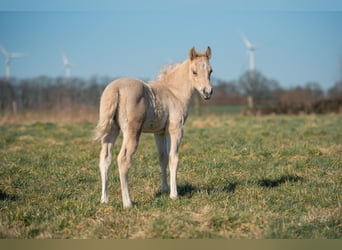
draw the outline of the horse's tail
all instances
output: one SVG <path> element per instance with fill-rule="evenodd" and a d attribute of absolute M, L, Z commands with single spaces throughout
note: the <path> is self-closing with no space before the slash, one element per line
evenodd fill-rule
<path fill-rule="evenodd" d="M 119 98 L 119 94 L 118 89 L 114 88 L 114 89 L 109 86 L 104 90 L 104 91 L 101 97 L 99 113 L 99 120 L 95 130 L 94 140 L 98 140 L 103 138 L 105 135 L 109 134 L 114 124 L 114 119 L 116 114 Z"/>

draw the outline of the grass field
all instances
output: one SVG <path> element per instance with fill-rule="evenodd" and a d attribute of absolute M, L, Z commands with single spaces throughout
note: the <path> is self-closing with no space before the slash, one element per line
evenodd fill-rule
<path fill-rule="evenodd" d="M 0 238 L 7 238 L 342 238 L 342 117 L 337 115 L 315 116 L 279 116 L 249 117 L 225 116 L 189 116 L 180 150 L 180 166 L 178 174 L 178 190 L 181 197 L 175 201 L 170 200 L 167 195 L 160 195 L 160 173 L 153 136 L 148 134 L 142 136 L 129 177 L 133 205 L 133 209 L 123 210 L 122 205 L 116 161 L 109 176 L 109 205 L 100 204 L 100 179 L 98 165 L 99 143 L 90 140 L 95 123 L 43 123 L 0 125 Z M 119 150 L 118 144 L 114 151 L 115 157 Z"/>

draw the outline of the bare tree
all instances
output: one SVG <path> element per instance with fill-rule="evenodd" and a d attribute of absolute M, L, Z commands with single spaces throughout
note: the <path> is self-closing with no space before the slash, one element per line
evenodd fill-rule
<path fill-rule="evenodd" d="M 334 86 L 329 89 L 328 92 L 328 97 L 331 98 L 341 98 L 342 96 L 342 80 L 338 81 L 337 81 Z"/>
<path fill-rule="evenodd" d="M 309 92 L 313 101 L 316 101 L 323 98 L 324 97 L 324 93 L 319 83 L 312 81 L 306 84 L 304 88 Z"/>
<path fill-rule="evenodd" d="M 12 106 L 13 108 L 17 105 L 15 104 L 14 106 L 15 100 L 15 94 L 14 89 L 12 85 L 8 80 L 0 79 L 0 111 L 10 111 Z M 16 112 L 16 110 L 14 110 L 12 111 Z"/>
<path fill-rule="evenodd" d="M 253 99 L 253 102 L 259 103 L 263 101 L 272 99 L 274 94 L 276 90 L 280 89 L 279 84 L 276 80 L 272 79 L 269 79 L 262 74 L 261 72 L 257 71 L 255 71 L 252 78 L 251 79 L 250 72 L 248 71 L 242 75 L 239 79 L 238 83 L 242 93 L 247 96 L 251 96 L 249 97 Z"/>

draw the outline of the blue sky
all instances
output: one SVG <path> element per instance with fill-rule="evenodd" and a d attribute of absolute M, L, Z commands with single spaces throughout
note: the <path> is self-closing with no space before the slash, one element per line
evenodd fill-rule
<path fill-rule="evenodd" d="M 9 52 L 29 52 L 29 56 L 12 60 L 11 75 L 21 78 L 44 75 L 51 76 L 64 76 L 61 52 L 63 49 L 73 65 L 72 75 L 87 78 L 93 76 L 126 76 L 154 79 L 163 65 L 184 60 L 187 56 L 189 49 L 193 46 L 200 50 L 205 50 L 208 45 L 212 48 L 213 56 L 211 62 L 214 70 L 213 77 L 228 80 L 235 80 L 248 69 L 248 59 L 244 45 L 240 37 L 240 31 L 259 47 L 255 54 L 256 68 L 268 77 L 278 80 L 283 87 L 303 85 L 310 81 L 316 81 L 325 89 L 329 88 L 342 77 L 342 4 L 336 0 L 314 1 L 295 1 L 265 0 L 260 2 L 244 0 L 235 2 L 214 0 L 208 1 L 195 0 L 187 1 L 182 0 L 164 1 L 107 1 L 103 0 L 93 1 L 49 1 L 31 0 L 27 1 L 3 0 L 0 6 L 0 42 Z M 4 75 L 4 57 L 0 55 L 0 76 Z"/>

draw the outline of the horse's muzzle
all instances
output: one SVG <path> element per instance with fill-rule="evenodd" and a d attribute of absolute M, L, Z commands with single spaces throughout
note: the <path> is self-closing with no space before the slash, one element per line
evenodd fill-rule
<path fill-rule="evenodd" d="M 203 88 L 202 91 L 202 95 L 205 100 L 209 100 L 211 97 L 213 92 L 213 88 L 211 87 L 207 88 Z"/>

